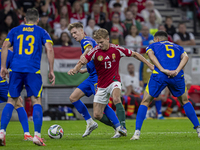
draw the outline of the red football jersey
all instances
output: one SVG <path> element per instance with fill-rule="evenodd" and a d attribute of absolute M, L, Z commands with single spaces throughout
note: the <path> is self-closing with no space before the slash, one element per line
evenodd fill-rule
<path fill-rule="evenodd" d="M 103 88 L 105 88 L 109 86 L 112 82 L 117 81 L 122 82 L 120 81 L 119 68 L 119 64 L 121 57 L 125 57 L 125 56 L 129 57 L 132 55 L 132 51 L 130 50 L 114 44 L 110 44 L 109 49 L 105 51 L 100 49 L 99 45 L 94 48 L 85 56 L 89 63 L 90 60 L 94 60 L 94 62 L 98 77 L 98 87 Z"/>
<path fill-rule="evenodd" d="M 140 13 L 144 8 L 145 10 L 145 6 L 146 0 L 130 0 L 128 1 L 128 5 L 129 7 L 131 3 L 136 3 L 138 7 L 138 13 Z"/>

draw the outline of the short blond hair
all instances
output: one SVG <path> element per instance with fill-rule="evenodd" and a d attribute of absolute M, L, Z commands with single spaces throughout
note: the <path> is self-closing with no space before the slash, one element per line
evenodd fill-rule
<path fill-rule="evenodd" d="M 96 39 L 101 39 L 101 38 L 105 39 L 109 37 L 109 34 L 107 30 L 102 28 L 101 28 L 96 31 L 95 32 L 93 38 Z"/>
<path fill-rule="evenodd" d="M 69 32 L 70 31 L 74 28 L 82 28 L 83 30 L 83 24 L 79 22 L 74 23 L 70 24 L 69 23 L 68 28 Z"/>

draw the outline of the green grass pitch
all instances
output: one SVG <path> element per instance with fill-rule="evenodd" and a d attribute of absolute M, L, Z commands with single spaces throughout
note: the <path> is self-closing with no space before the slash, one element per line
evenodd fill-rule
<path fill-rule="evenodd" d="M 45 144 L 48 146 L 42 147 L 36 146 L 30 141 L 23 141 L 23 131 L 20 123 L 16 121 L 10 122 L 7 129 L 6 142 L 6 147 L 0 147 L 0 149 L 27 150 L 37 149 L 58 150 L 122 150 L 179 150 L 196 150 L 200 149 L 200 140 L 197 136 L 196 130 L 194 130 L 192 124 L 188 119 L 182 119 L 176 120 L 172 119 L 160 120 L 153 119 L 155 120 L 145 120 L 143 126 L 140 138 L 140 140 L 136 141 L 130 141 L 135 129 L 135 120 L 128 120 L 126 121 L 128 133 L 127 137 L 122 137 L 118 139 L 110 139 L 114 134 L 114 130 L 98 121 L 99 126 L 96 130 L 91 133 L 91 135 L 85 138 L 82 138 L 82 134 L 84 133 L 86 127 L 86 123 L 82 120 L 78 121 L 49 121 L 43 122 L 42 133 L 42 137 L 46 140 Z M 60 139 L 50 139 L 47 134 L 47 129 L 54 124 L 58 124 L 62 126 L 64 130 L 64 136 Z M 29 126 L 31 135 L 34 133 L 33 122 L 29 122 Z"/>

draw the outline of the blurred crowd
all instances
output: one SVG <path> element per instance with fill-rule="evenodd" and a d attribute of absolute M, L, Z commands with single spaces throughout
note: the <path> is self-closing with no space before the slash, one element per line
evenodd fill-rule
<path fill-rule="evenodd" d="M 153 35 L 159 30 L 166 31 L 168 34 L 168 41 L 183 45 L 195 45 L 195 38 L 193 34 L 187 31 L 187 27 L 184 22 L 180 22 L 177 27 L 174 25 L 172 16 L 162 17 L 160 13 L 154 6 L 154 1 L 150 0 L 2 0 L 0 4 L 0 46 L 1 46 L 8 33 L 12 28 L 24 23 L 24 17 L 28 8 L 36 8 L 39 12 L 40 16 L 40 20 L 38 25 L 47 30 L 47 31 L 53 39 L 54 45 L 69 46 L 77 46 L 81 45 L 72 38 L 67 28 L 69 23 L 80 22 L 83 24 L 85 33 L 88 36 L 92 37 L 95 30 L 100 28 L 104 28 L 108 30 L 110 35 L 110 42 L 119 45 L 124 45 L 135 51 L 145 54 L 145 48 L 140 48 L 141 46 L 145 47 L 153 42 Z M 142 97 L 142 93 L 152 72 L 148 68 L 145 64 L 141 63 L 139 72 L 135 72 L 133 64 L 128 64 L 127 68 L 129 75 L 121 75 L 122 85 L 122 92 L 123 96 L 122 99 L 126 112 L 127 117 L 132 117 L 137 108 L 140 104 Z M 170 116 L 173 108 L 176 104 L 178 107 L 178 111 L 183 114 L 181 106 L 177 99 L 171 95 L 166 88 L 158 99 L 162 101 L 163 105 L 166 105 L 166 109 L 163 116 Z M 197 16 L 200 20 L 200 0 L 195 0 L 194 4 L 192 0 L 169 0 L 171 4 L 171 7 L 177 7 L 187 5 L 195 4 Z M 186 75 L 186 85 L 191 87 L 191 77 Z M 184 48 L 188 52 L 192 52 L 193 49 L 189 48 Z M 143 56 L 148 60 L 148 56 L 144 54 Z M 112 106 L 112 97 L 110 101 L 110 106 Z"/>
<path fill-rule="evenodd" d="M 121 45 L 125 45 L 140 53 L 144 53 L 146 49 L 138 48 L 136 46 L 148 46 L 152 42 L 154 33 L 160 30 L 165 30 L 169 35 L 169 40 L 180 45 L 195 45 L 195 39 L 193 34 L 187 31 L 186 23 L 182 22 L 176 28 L 173 24 L 173 18 L 170 16 L 163 18 L 159 12 L 154 6 L 154 1 L 150 0 L 1 0 L 0 7 L 0 45 L 1 45 L 9 31 L 16 26 L 24 23 L 24 17 L 28 8 L 36 8 L 40 14 L 40 21 L 38 25 L 47 30 L 53 40 L 55 45 L 70 46 L 75 45 L 79 45 L 71 36 L 67 28 L 69 23 L 80 22 L 83 24 L 86 35 L 92 37 L 94 31 L 100 28 L 104 28 L 108 30 L 110 34 L 110 42 Z M 191 2 L 191 0 L 173 0 L 171 3 L 173 7 L 176 6 L 176 2 L 182 4 Z M 200 9 L 199 7 L 200 0 L 194 1 L 198 13 Z M 185 51 L 190 52 L 192 48 L 189 48 Z"/>

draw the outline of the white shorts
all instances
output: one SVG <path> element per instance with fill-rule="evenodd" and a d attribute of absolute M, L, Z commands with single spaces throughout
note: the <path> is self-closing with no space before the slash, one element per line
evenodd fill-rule
<path fill-rule="evenodd" d="M 115 88 L 119 88 L 121 91 L 121 83 L 117 81 L 116 81 L 112 83 L 106 88 L 98 88 L 96 93 L 94 97 L 94 102 L 102 104 L 108 104 L 110 96 Z"/>

